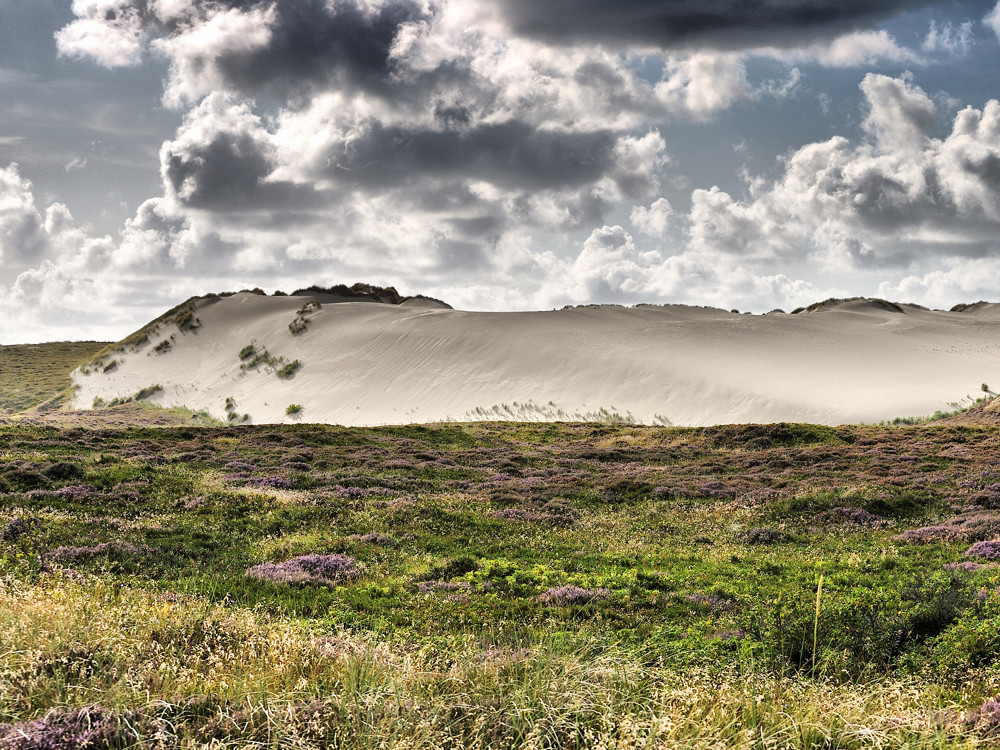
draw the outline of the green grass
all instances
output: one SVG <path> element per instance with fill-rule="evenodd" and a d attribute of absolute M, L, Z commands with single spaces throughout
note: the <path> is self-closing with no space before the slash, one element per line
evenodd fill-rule
<path fill-rule="evenodd" d="M 965 718 L 1000 687 L 1000 576 L 996 568 L 954 569 L 979 531 L 913 544 L 899 535 L 964 513 L 1000 525 L 996 468 L 1000 431 L 977 426 L 839 427 L 776 425 L 683 429 L 609 425 L 480 423 L 357 429 L 320 425 L 113 427 L 0 426 L 0 724 L 39 718 L 48 711 L 98 704 L 150 744 L 157 731 L 172 733 L 174 746 L 353 747 L 707 747 L 972 748 L 990 727 Z M 350 556 L 363 573 L 339 584 L 295 586 L 247 577 L 248 568 L 312 553 Z M 581 589 L 592 593 L 561 603 L 542 594 Z M 77 559 L 59 548 L 92 548 L 109 545 Z"/>
<path fill-rule="evenodd" d="M 0 346 L 0 414 L 15 414 L 45 405 L 50 408 L 58 407 L 68 399 L 72 370 L 89 359 L 107 344 L 99 342 L 60 342 L 56 343 Z"/>

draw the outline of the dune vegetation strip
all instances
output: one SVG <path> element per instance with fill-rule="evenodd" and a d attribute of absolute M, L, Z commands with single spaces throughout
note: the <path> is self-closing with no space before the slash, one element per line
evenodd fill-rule
<path fill-rule="evenodd" d="M 322 425 L 63 428 L 24 423 L 0 427 L 0 748 L 140 747 L 799 748 L 973 748 L 1000 736 L 1000 433 L 984 426 L 830 427 L 788 424 L 690 429 L 620 425 L 476 424 L 353 429 Z"/>

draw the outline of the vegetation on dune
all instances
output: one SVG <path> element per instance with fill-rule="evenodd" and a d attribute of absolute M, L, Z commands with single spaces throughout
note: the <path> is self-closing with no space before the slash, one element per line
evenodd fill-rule
<path fill-rule="evenodd" d="M 982 426 L 830 427 L 790 424 L 689 429 L 604 425 L 484 423 L 352 429 L 321 425 L 78 429 L 17 423 L 0 428 L 0 747 L 510 747 L 871 747 L 952 748 L 981 746 L 1000 731 L 1000 508 L 1000 432 Z"/>
<path fill-rule="evenodd" d="M 118 397 L 107 401 L 100 397 L 95 397 L 92 408 L 114 407 L 135 402 L 141 402 L 146 400 L 157 393 L 162 392 L 164 388 L 159 384 L 154 384 L 143 388 L 131 395 L 122 397 Z"/>
<path fill-rule="evenodd" d="M 102 342 L 60 342 L 41 344 L 0 346 L 0 415 L 8 415 L 35 409 L 50 410 L 64 405 L 72 394 L 70 373 L 78 366 L 89 359 L 99 350 L 107 345 Z"/>

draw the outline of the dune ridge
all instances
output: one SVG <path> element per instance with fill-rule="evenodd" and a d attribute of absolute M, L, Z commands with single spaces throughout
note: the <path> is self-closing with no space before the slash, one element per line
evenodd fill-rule
<path fill-rule="evenodd" d="M 161 387 L 148 398 L 158 404 L 206 410 L 222 419 L 260 423 L 303 421 L 363 425 L 487 419 L 558 420 L 604 419 L 691 426 L 730 423 L 802 422 L 829 424 L 868 422 L 929 414 L 975 398 L 1000 372 L 1000 304 L 978 303 L 947 312 L 869 299 L 827 300 L 795 314 L 748 315 L 712 308 L 675 305 L 584 306 L 541 312 L 474 312 L 454 310 L 441 301 L 423 297 L 379 299 L 377 294 L 341 295 L 314 288 L 278 297 L 249 292 L 195 299 L 169 312 L 74 374 L 76 408 L 126 399 L 155 385 Z"/>

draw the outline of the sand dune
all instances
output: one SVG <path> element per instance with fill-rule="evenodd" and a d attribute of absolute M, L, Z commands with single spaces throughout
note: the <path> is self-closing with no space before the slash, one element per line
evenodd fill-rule
<path fill-rule="evenodd" d="M 494 418 L 541 419 L 593 419 L 616 413 L 642 422 L 684 425 L 786 421 L 841 424 L 929 414 L 981 394 L 981 383 L 1000 384 L 1000 305 L 974 305 L 959 313 L 863 300 L 827 303 L 799 314 L 740 315 L 717 309 L 681 306 L 587 307 L 541 312 L 496 313 L 456 311 L 432 300 L 416 299 L 394 304 L 319 296 L 266 296 L 242 293 L 192 303 L 195 327 L 165 319 L 151 329 L 147 341 L 110 354 L 96 367 L 75 373 L 77 407 L 129 396 L 156 383 L 163 388 L 150 399 L 164 405 L 184 405 L 226 419 L 228 409 L 257 423 L 303 421 L 366 425 Z M 274 360 L 248 369 L 239 353 L 251 345 Z M 287 379 L 278 376 L 281 368 L 297 360 L 302 364 Z M 290 403 L 303 406 L 298 414 L 286 415 Z"/>

